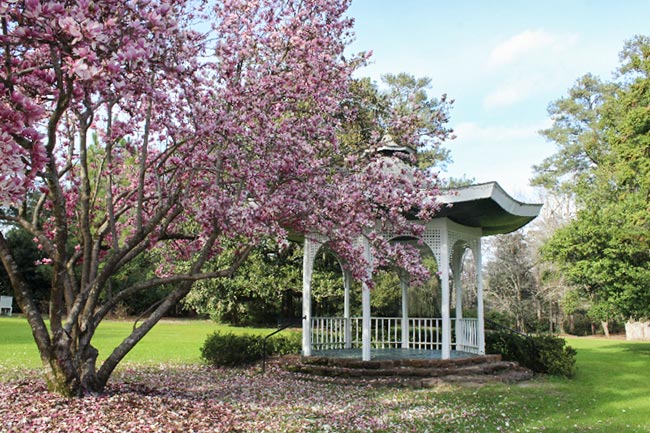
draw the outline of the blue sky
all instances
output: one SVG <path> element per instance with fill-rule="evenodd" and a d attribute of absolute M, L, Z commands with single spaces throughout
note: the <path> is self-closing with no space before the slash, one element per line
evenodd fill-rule
<path fill-rule="evenodd" d="M 353 0 L 348 14 L 355 19 L 356 39 L 350 48 L 353 52 L 373 50 L 371 64 L 360 71 L 358 76 L 368 76 L 379 83 L 381 74 L 404 72 L 432 78 L 431 96 L 446 94 L 455 101 L 450 123 L 459 138 L 447 143 L 454 161 L 445 174 L 458 177 L 464 174 L 478 182 L 496 180 L 514 197 L 532 200 L 538 195 L 528 184 L 533 165 L 554 152 L 555 145 L 546 141 L 536 132 L 551 125 L 547 110 L 550 102 L 564 96 L 577 78 L 589 72 L 608 80 L 618 65 L 618 54 L 626 40 L 637 34 L 650 34 L 650 1 L 620 0 L 471 1 L 383 0 Z"/>

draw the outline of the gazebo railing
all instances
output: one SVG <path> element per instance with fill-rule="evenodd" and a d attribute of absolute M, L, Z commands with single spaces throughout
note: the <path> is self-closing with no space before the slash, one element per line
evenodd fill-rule
<path fill-rule="evenodd" d="M 409 348 L 435 350 L 441 350 L 442 344 L 442 318 L 409 318 Z"/>
<path fill-rule="evenodd" d="M 342 317 L 312 317 L 311 322 L 311 340 L 313 349 L 318 350 L 343 349 L 345 346 L 345 325 L 346 319 Z"/>
<path fill-rule="evenodd" d="M 454 336 L 455 334 L 455 350 L 479 354 L 478 327 L 478 319 L 474 318 L 464 318 L 462 319 L 456 320 Z"/>
<path fill-rule="evenodd" d="M 371 348 L 378 349 L 407 347 L 415 349 L 442 350 L 442 318 L 408 318 L 408 344 L 403 344 L 402 333 L 402 317 L 372 317 L 370 330 L 371 338 Z M 311 321 L 311 336 L 312 350 L 326 350 L 362 347 L 362 317 L 351 317 L 349 324 L 349 342 L 346 347 L 346 319 L 342 317 L 313 317 Z M 451 319 L 453 331 L 452 347 L 456 350 L 478 353 L 478 321 L 474 318 L 467 319 Z"/>

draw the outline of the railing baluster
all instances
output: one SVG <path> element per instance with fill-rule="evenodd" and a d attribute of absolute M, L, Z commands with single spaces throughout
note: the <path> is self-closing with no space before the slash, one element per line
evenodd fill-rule
<path fill-rule="evenodd" d="M 317 350 L 328 349 L 345 349 L 345 339 L 346 319 L 342 317 L 312 317 L 311 322 L 312 335 L 311 336 L 313 348 Z M 406 322 L 406 335 L 408 339 L 409 347 L 420 349 L 430 349 L 441 350 L 442 318 L 409 318 Z M 397 348 L 402 346 L 402 322 L 400 317 L 388 317 L 384 318 L 375 317 L 371 319 L 371 348 Z M 474 318 L 455 319 L 451 319 L 455 338 L 451 348 L 457 350 L 478 353 L 478 320 Z M 350 328 L 351 347 L 358 349 L 361 345 L 362 317 L 351 317 L 350 322 Z"/>

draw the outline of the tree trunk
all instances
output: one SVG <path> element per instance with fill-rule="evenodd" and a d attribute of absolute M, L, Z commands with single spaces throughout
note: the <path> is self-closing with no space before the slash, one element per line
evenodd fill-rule
<path fill-rule="evenodd" d="M 608 325 L 608 321 L 602 321 L 601 324 L 602 327 L 605 335 L 608 339 L 610 336 Z"/>

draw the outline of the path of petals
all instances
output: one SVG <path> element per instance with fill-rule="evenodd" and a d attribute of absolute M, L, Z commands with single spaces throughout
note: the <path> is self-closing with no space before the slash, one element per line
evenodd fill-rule
<path fill-rule="evenodd" d="M 434 392 L 375 387 L 364 384 L 345 385 L 312 380 L 272 367 L 263 376 L 257 368 L 241 369 L 215 369 L 203 366 L 162 366 L 156 367 L 123 368 L 116 373 L 104 394 L 77 399 L 67 399 L 48 393 L 42 380 L 35 374 L 23 379 L 0 382 L 0 431 L 9 433 L 54 432 L 78 433 L 107 432 L 132 432 L 136 433 L 173 432 L 395 432 L 420 431 L 421 426 L 432 421 L 463 432 L 475 422 L 479 424 L 485 421 L 485 408 L 468 406 L 467 402 L 436 401 Z M 506 427 L 509 420 L 503 419 L 493 427 Z"/>

